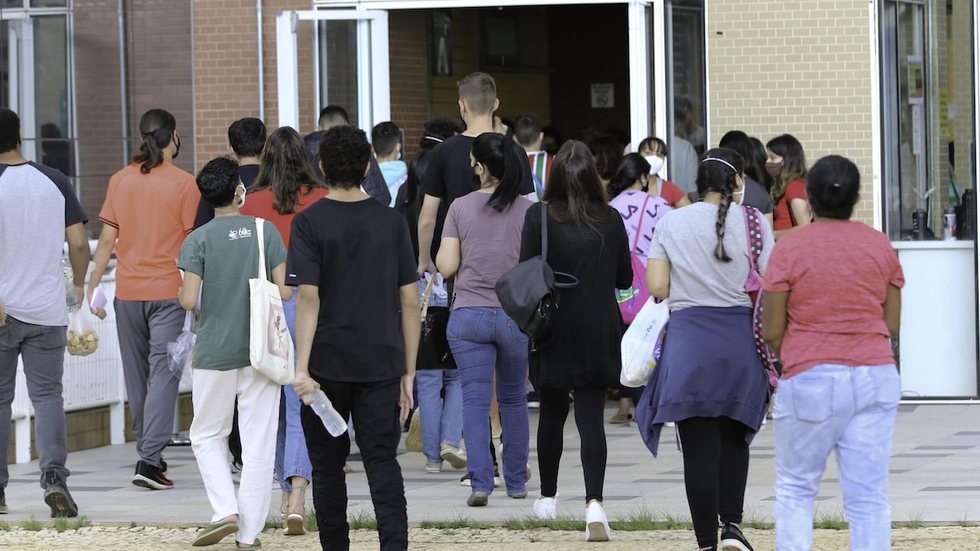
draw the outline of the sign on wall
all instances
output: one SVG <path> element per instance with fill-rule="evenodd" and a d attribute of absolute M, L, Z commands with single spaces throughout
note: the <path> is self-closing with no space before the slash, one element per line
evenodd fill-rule
<path fill-rule="evenodd" d="M 591 108 L 596 109 L 612 108 L 615 107 L 614 94 L 614 83 L 593 83 L 591 86 Z"/>
<path fill-rule="evenodd" d="M 431 58 L 432 74 L 435 76 L 452 76 L 452 20 L 448 11 L 434 11 L 432 14 L 432 47 Z"/>

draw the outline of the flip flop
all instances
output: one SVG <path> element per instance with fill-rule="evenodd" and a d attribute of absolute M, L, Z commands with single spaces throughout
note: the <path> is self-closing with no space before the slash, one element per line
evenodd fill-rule
<path fill-rule="evenodd" d="M 238 525 L 237 521 L 222 521 L 212 524 L 193 541 L 192 546 L 207 546 L 215 544 L 221 541 L 225 537 L 238 531 Z"/>
<path fill-rule="evenodd" d="M 285 524 L 285 530 L 284 534 L 288 536 L 297 535 L 305 535 L 305 520 L 302 514 L 292 513 L 287 516 Z"/>

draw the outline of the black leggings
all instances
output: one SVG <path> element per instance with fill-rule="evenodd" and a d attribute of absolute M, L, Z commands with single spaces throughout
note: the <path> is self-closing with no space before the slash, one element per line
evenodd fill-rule
<path fill-rule="evenodd" d="M 601 502 L 607 455 L 603 413 L 607 389 L 600 387 L 583 387 L 574 389 L 575 421 L 581 440 L 581 458 L 585 479 L 586 501 L 595 499 Z M 569 410 L 568 389 L 543 388 L 539 390 L 540 398 L 540 413 L 537 437 L 538 462 L 541 479 L 541 496 L 554 497 L 557 492 L 558 471 L 563 448 L 563 429 Z"/>
<path fill-rule="evenodd" d="M 736 523 L 741 523 L 749 459 L 749 447 L 746 441 L 747 426 L 726 417 L 696 417 L 677 422 L 683 453 L 685 486 L 698 545 L 704 547 L 716 545 L 718 540 L 718 521 Z"/>

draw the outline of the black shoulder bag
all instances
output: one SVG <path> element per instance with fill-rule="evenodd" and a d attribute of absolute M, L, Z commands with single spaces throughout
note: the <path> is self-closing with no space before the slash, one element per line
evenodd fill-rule
<path fill-rule="evenodd" d="M 547 204 L 542 202 L 541 213 L 542 220 L 541 235 L 541 254 L 520 263 L 505 273 L 497 282 L 495 288 L 497 296 L 503 309 L 508 315 L 531 340 L 532 350 L 538 350 L 546 343 L 551 334 L 555 316 L 559 307 L 559 290 L 576 287 L 579 281 L 572 275 L 554 271 L 547 262 L 548 238 L 548 213 Z"/>

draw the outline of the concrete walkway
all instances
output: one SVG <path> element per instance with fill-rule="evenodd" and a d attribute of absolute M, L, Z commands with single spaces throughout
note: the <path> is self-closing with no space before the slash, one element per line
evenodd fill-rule
<path fill-rule="evenodd" d="M 900 409 L 891 466 L 891 500 L 894 521 L 980 521 L 980 405 L 903 405 Z M 191 448 L 170 448 L 165 454 L 175 489 L 151 492 L 130 484 L 136 458 L 134 444 L 71 453 L 68 466 L 73 473 L 68 482 L 83 516 L 96 523 L 197 526 L 209 522 L 211 514 Z M 684 490 L 682 462 L 672 429 L 664 429 L 660 457 L 654 459 L 646 450 L 634 426 L 607 426 L 608 458 L 605 491 L 606 509 L 612 519 L 622 519 L 646 511 L 666 517 L 688 520 L 689 514 Z M 489 507 L 469 508 L 464 504 L 470 489 L 459 486 L 460 471 L 425 474 L 421 454 L 403 452 L 399 457 L 405 478 L 410 521 L 469 519 L 485 521 L 502 521 L 528 518 L 538 485 L 534 438 L 537 421 L 536 410 L 531 410 L 533 476 L 528 500 L 509 499 L 503 491 L 492 494 Z M 768 424 L 754 441 L 745 503 L 746 521 L 772 522 L 774 465 L 772 424 Z M 13 523 L 30 518 L 47 521 L 49 514 L 38 485 L 39 472 L 36 463 L 10 466 L 11 478 L 5 494 L 11 514 L 0 516 L 0 521 Z M 584 492 L 577 434 L 570 414 L 565 430 L 565 446 L 560 483 L 560 514 L 581 519 L 584 514 Z M 351 515 L 373 515 L 363 465 L 355 457 L 350 463 L 353 471 L 348 477 Z M 840 518 L 843 509 L 832 458 L 818 498 L 818 517 Z M 278 486 L 271 481 L 274 509 L 280 502 Z M 614 405 L 610 402 L 606 417 L 611 417 Z"/>

